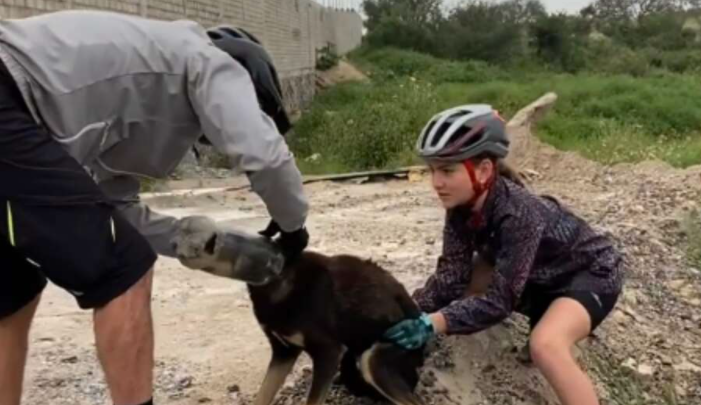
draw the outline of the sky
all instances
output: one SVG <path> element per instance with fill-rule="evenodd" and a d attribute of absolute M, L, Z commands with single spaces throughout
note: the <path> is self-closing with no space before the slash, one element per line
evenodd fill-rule
<path fill-rule="evenodd" d="M 540 0 L 545 6 L 548 12 L 564 11 L 570 13 L 575 13 L 590 4 L 594 0 Z M 443 0 L 446 5 L 453 5 L 461 3 L 462 0 Z"/>

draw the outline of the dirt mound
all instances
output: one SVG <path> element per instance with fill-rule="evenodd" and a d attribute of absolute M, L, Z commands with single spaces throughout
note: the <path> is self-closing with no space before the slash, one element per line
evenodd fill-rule
<path fill-rule="evenodd" d="M 519 329 L 514 322 L 507 322 L 488 331 L 468 338 L 440 337 L 433 341 L 427 350 L 429 354 L 416 391 L 427 405 L 462 405 L 517 404 L 529 405 L 554 403 L 555 399 L 545 388 L 545 381 L 534 368 L 526 368 L 517 361 L 516 348 L 511 345 L 511 333 Z M 312 376 L 312 368 L 308 365 L 296 369 L 276 398 L 276 405 L 295 405 L 304 402 L 311 386 Z M 365 398 L 352 397 L 344 387 L 334 384 L 325 403 L 332 405 L 378 405 L 381 403 Z M 236 402 L 240 405 L 251 405 L 254 401 L 254 396 L 249 394 L 239 394 Z M 480 353 L 479 358 L 475 358 L 475 353 Z"/>
<path fill-rule="evenodd" d="M 317 72 L 317 86 L 322 89 L 324 89 L 342 83 L 352 81 L 366 81 L 368 77 L 352 64 L 345 60 L 340 60 L 336 66 L 326 71 Z"/>
<path fill-rule="evenodd" d="M 586 363 L 597 375 L 612 403 L 656 403 L 663 400 L 672 403 L 701 403 L 701 286 L 701 273 L 686 260 L 684 248 L 687 243 L 686 226 L 692 212 L 698 212 L 701 202 L 701 165 L 681 170 L 659 161 L 605 166 L 588 160 L 575 153 L 564 153 L 540 142 L 531 134 L 530 127 L 538 116 L 548 109 L 557 98 L 550 93 L 522 111 L 510 122 L 517 147 L 513 162 L 530 178 L 535 189 L 558 197 L 601 230 L 613 235 L 625 255 L 627 280 L 623 295 L 609 321 L 604 323 L 599 333 L 599 344 L 592 346 Z"/>

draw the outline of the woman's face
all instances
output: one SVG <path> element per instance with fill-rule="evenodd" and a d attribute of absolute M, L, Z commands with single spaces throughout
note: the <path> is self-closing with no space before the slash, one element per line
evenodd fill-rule
<path fill-rule="evenodd" d="M 465 166 L 462 162 L 429 162 L 429 167 L 432 174 L 432 185 L 444 208 L 449 209 L 465 204 L 473 198 L 474 194 L 474 188 L 472 182 Z M 492 164 L 489 160 L 484 160 L 475 166 L 475 174 L 478 181 L 482 183 L 486 182 L 491 174 Z"/>

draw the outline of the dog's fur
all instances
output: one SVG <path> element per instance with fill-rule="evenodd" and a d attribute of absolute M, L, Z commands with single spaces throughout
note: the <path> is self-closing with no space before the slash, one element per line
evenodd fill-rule
<path fill-rule="evenodd" d="M 374 263 L 347 255 L 327 256 L 307 251 L 292 266 L 287 266 L 275 280 L 264 286 L 248 286 L 255 315 L 272 347 L 272 358 L 266 375 L 255 401 L 255 405 L 269 405 L 289 374 L 302 351 L 309 354 L 313 362 L 313 380 L 307 404 L 322 405 L 337 372 L 341 370 L 340 381 L 354 394 L 386 399 L 398 405 L 422 405 L 422 400 L 413 393 L 418 381 L 418 370 L 424 362 L 423 348 L 409 351 L 382 340 L 383 332 L 401 320 L 419 317 L 420 311 L 403 286 L 387 272 Z"/>
<path fill-rule="evenodd" d="M 423 405 L 423 401 L 414 393 L 418 380 L 418 373 L 424 362 L 423 348 L 408 351 L 382 340 L 383 333 L 401 320 L 420 317 L 420 310 L 403 286 L 389 273 L 375 264 L 350 255 L 328 256 L 306 251 L 294 265 L 285 267 L 282 273 L 273 282 L 263 286 L 248 285 L 255 315 L 272 347 L 272 359 L 254 405 L 270 405 L 302 351 L 308 352 L 313 362 L 313 378 L 307 404 L 322 405 L 337 371 L 340 366 L 340 381 L 355 395 L 388 400 L 397 405 Z M 491 285 L 495 262 L 494 254 L 485 246 L 474 255 L 472 276 L 463 296 L 483 296 Z M 498 161 L 498 169 L 500 174 L 525 187 L 522 176 L 504 161 Z"/>

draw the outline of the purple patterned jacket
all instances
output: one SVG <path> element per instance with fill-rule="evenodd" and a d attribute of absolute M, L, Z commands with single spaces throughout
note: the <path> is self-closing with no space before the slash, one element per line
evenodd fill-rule
<path fill-rule="evenodd" d="M 524 293 L 527 287 L 554 294 L 570 291 L 589 291 L 599 294 L 615 294 L 620 292 L 623 284 L 622 257 L 607 237 L 597 234 L 588 224 L 548 196 L 537 196 L 507 179 L 499 177 L 484 204 L 482 225 L 469 225 L 471 214 L 464 209 L 454 209 L 447 212 L 444 230 L 443 250 L 435 273 L 429 277 L 424 287 L 414 292 L 413 296 L 423 311 L 431 313 L 440 310 L 447 320 L 448 334 L 469 334 L 483 330 L 507 318 L 513 310 L 520 312 L 527 304 Z M 462 297 L 471 279 L 472 256 L 476 252 L 492 257 L 495 267 L 491 286 L 484 296 Z"/>

